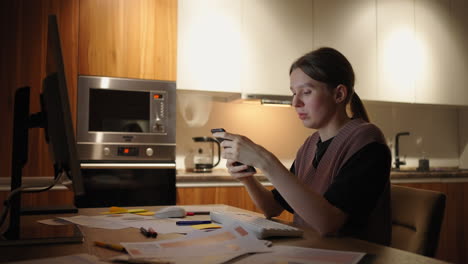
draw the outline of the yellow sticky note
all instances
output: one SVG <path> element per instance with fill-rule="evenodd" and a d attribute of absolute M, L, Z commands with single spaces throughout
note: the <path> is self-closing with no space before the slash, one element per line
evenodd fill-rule
<path fill-rule="evenodd" d="M 195 228 L 196 229 L 212 229 L 221 228 L 221 226 L 216 224 L 201 224 L 199 225 L 192 225 L 191 227 Z"/>
<path fill-rule="evenodd" d="M 113 206 L 111 207 L 110 207 L 108 212 L 103 212 L 100 214 L 115 214 L 126 213 L 128 212 L 127 209 L 119 207 Z"/>
<path fill-rule="evenodd" d="M 146 211 L 146 212 L 135 213 L 136 215 L 147 216 L 151 216 L 155 214 L 155 212 Z"/>
<path fill-rule="evenodd" d="M 130 209 L 126 211 L 129 213 L 138 213 L 147 212 L 147 210 L 145 209 Z"/>

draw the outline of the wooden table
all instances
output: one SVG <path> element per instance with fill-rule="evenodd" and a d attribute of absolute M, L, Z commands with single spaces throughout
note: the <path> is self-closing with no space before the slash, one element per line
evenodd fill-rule
<path fill-rule="evenodd" d="M 83 243 L 73 244 L 40 245 L 32 246 L 18 246 L 0 247 L 0 262 L 5 262 L 47 257 L 68 255 L 82 253 L 86 253 L 104 258 L 120 255 L 121 253 L 97 247 L 93 245 L 93 241 L 101 241 L 109 243 L 130 242 L 148 241 L 136 228 L 129 228 L 117 230 L 100 229 L 84 227 L 80 228 L 85 237 Z M 402 264 L 407 263 L 415 264 L 422 263 L 426 264 L 445 263 L 445 262 L 404 251 L 356 239 L 344 237 L 321 237 L 313 230 L 305 230 L 304 238 L 278 238 L 272 240 L 275 245 L 284 245 L 351 251 L 366 252 L 368 254 L 362 263 L 395 263 Z M 22 216 L 22 230 L 36 230 L 41 228 L 42 224 L 35 222 L 41 219 L 49 219 L 54 216 L 48 215 L 42 215 L 40 216 Z M 88 208 L 79 210 L 79 215 L 98 215 L 99 213 L 107 210 L 107 208 Z M 156 240 L 170 239 L 184 236 L 179 234 L 160 234 Z M 198 215 L 194 216 L 190 216 L 190 219 L 199 220 L 210 218 L 206 215 Z M 228 210 L 238 211 L 243 209 L 227 206 Z M 156 210 L 160 207 L 156 206 L 143 208 L 151 210 Z M 61 215 L 64 216 L 73 216 L 71 215 Z"/>

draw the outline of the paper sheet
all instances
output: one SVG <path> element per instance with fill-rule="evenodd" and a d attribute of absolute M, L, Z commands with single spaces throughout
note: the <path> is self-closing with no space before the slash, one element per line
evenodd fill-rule
<path fill-rule="evenodd" d="M 72 255 L 53 258 L 47 258 L 30 260 L 17 262 L 10 262 L 13 264 L 61 264 L 65 263 L 70 264 L 105 264 L 108 262 L 103 262 L 99 260 L 96 256 L 94 256 L 87 254 L 80 254 L 76 255 Z"/>
<path fill-rule="evenodd" d="M 173 260 L 177 263 L 183 263 L 180 259 L 192 259 L 191 263 L 200 258 L 205 260 L 222 259 L 222 262 L 214 262 L 221 263 L 229 259 L 249 253 L 258 252 L 269 252 L 272 250 L 265 246 L 263 241 L 259 240 L 242 227 L 238 225 L 234 225 L 208 232 L 198 230 L 191 233 L 189 237 L 153 242 L 121 243 L 132 257 L 137 258 L 150 258 L 154 257 L 163 258 L 167 258 Z"/>
<path fill-rule="evenodd" d="M 365 253 L 345 251 L 328 250 L 309 248 L 286 246 L 272 246 L 273 252 L 257 254 L 247 257 L 235 263 L 238 264 L 280 264 L 284 263 L 307 264 L 356 264 L 364 257 Z"/>
<path fill-rule="evenodd" d="M 61 217 L 61 219 L 80 225 L 97 228 L 111 229 L 136 228 L 138 229 L 144 227 L 145 229 L 152 228 L 157 232 L 161 234 L 172 233 L 188 233 L 195 230 L 195 229 L 189 226 L 177 226 L 176 221 L 182 220 L 177 218 L 157 219 L 152 216 L 141 216 L 133 214 L 114 214 L 110 215 L 88 216 Z"/>

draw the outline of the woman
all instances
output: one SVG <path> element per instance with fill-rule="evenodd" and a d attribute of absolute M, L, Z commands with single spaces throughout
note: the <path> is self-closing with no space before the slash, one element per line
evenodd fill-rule
<path fill-rule="evenodd" d="M 365 109 L 354 89 L 354 73 L 351 65 L 342 54 L 331 48 L 320 48 L 297 59 L 290 68 L 290 88 L 293 95 L 292 104 L 305 127 L 318 130 L 309 137 L 298 151 L 295 161 L 289 171 L 271 152 L 243 136 L 222 132 L 213 134 L 214 136 L 229 139 L 222 142 L 224 149 L 222 157 L 228 159 L 227 167 L 231 175 L 244 184 L 257 207 L 261 209 L 267 217 L 277 216 L 285 209 L 294 214 L 295 225 L 315 228 L 320 235 L 338 234 L 350 236 L 386 245 L 390 244 L 391 232 L 389 178 L 391 163 L 391 155 L 382 133 L 376 126 L 370 123 Z M 273 191 L 266 190 L 253 176 L 253 172 L 246 171 L 248 165 L 261 169 L 275 188 Z M 353 115 L 349 117 L 346 110 L 349 103 Z M 246 165 L 233 164 L 237 161 Z"/>

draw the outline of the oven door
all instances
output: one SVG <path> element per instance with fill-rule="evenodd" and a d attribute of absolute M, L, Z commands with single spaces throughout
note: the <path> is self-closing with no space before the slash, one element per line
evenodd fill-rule
<path fill-rule="evenodd" d="M 132 206 L 173 205 L 176 203 L 176 172 L 175 163 L 157 163 L 153 164 L 147 163 L 81 163 L 82 175 L 85 187 L 86 196 L 78 197 L 76 201 L 76 206 L 80 208 L 91 207 Z"/>

